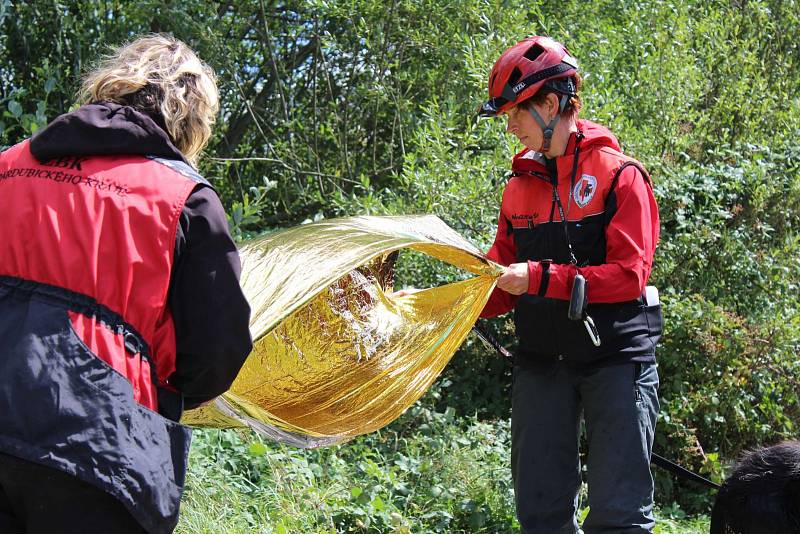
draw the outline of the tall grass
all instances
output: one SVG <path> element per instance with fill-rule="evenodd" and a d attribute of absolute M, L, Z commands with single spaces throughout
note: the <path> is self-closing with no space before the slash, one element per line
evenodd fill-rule
<path fill-rule="evenodd" d="M 250 431 L 196 431 L 178 534 L 306 533 L 310 534 L 367 533 L 511 533 L 520 531 L 514 516 L 513 494 L 510 467 L 510 421 L 479 422 L 476 418 L 458 418 L 452 410 L 437 412 L 422 401 L 413 407 L 398 421 L 383 431 L 334 447 L 306 451 L 262 441 Z M 688 518 L 676 505 L 660 511 L 656 533 L 700 533 L 709 530 L 706 518 Z M 585 502 L 585 486 L 580 496 Z"/>

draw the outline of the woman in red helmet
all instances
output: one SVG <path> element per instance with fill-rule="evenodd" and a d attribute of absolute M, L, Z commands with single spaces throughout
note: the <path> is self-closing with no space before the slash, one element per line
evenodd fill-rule
<path fill-rule="evenodd" d="M 576 514 L 580 483 L 579 438 L 583 418 L 588 448 L 587 471 L 589 513 L 582 527 L 587 534 L 653 531 L 653 481 L 649 466 L 658 407 L 655 347 L 661 335 L 661 316 L 656 290 L 646 286 L 659 233 L 659 218 L 649 175 L 639 162 L 623 154 L 614 136 L 604 127 L 578 118 L 580 80 L 576 62 L 563 45 L 545 37 L 530 37 L 506 50 L 496 62 L 489 78 L 489 99 L 478 111 L 483 116 L 507 115 L 508 129 L 526 147 L 512 159 L 512 175 L 503 194 L 496 239 L 487 256 L 507 267 L 481 316 L 492 317 L 513 310 L 519 345 L 515 357 L 512 408 L 512 467 L 518 517 L 524 533 L 578 533 Z"/>

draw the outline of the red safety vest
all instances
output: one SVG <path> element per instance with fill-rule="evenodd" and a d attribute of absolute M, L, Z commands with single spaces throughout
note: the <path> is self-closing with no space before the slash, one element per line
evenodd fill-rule
<path fill-rule="evenodd" d="M 0 159 L 0 276 L 12 277 L 57 287 L 92 299 L 101 306 L 119 315 L 132 328 L 108 327 L 99 316 L 67 309 L 75 334 L 91 351 L 130 381 L 136 402 L 157 411 L 156 384 L 166 385 L 166 380 L 175 369 L 175 335 L 167 298 L 178 220 L 185 201 L 197 183 L 169 166 L 142 156 L 65 157 L 43 162 L 36 161 L 29 149 L 29 141 L 25 141 L 3 153 Z"/>

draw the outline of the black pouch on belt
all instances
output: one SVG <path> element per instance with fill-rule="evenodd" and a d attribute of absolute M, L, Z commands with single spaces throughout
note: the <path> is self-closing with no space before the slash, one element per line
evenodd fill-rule
<path fill-rule="evenodd" d="M 582 274 L 576 274 L 571 291 L 570 303 L 568 311 L 568 319 L 575 321 L 582 321 L 590 338 L 595 346 L 600 346 L 601 342 L 598 331 L 592 319 L 586 312 L 588 301 L 588 283 Z"/>

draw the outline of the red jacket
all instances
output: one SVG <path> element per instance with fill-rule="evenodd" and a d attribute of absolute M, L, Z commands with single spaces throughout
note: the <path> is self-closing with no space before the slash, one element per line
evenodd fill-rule
<path fill-rule="evenodd" d="M 517 330 L 521 343 L 521 351 L 538 355 L 563 356 L 579 361 L 596 361 L 612 358 L 620 351 L 636 345 L 636 357 L 642 361 L 652 357 L 655 334 L 642 337 L 643 332 L 630 332 L 611 316 L 621 308 L 641 306 L 641 296 L 648 279 L 659 234 L 658 211 L 649 177 L 638 162 L 622 154 L 614 136 L 603 127 L 582 119 L 578 124 L 578 133 L 571 136 L 565 154 L 548 164 L 536 151 L 524 150 L 514 157 L 512 165 L 513 174 L 504 191 L 495 241 L 487 256 L 504 265 L 528 261 L 530 289 L 521 299 L 496 288 L 482 313 L 483 318 L 500 315 L 516 307 Z M 574 277 L 579 271 L 588 281 L 589 313 L 598 323 L 604 345 L 597 350 L 588 343 L 573 343 L 553 337 L 580 336 L 581 341 L 589 341 L 583 325 L 566 319 L 566 309 Z M 572 266 L 556 192 L 568 221 L 570 239 L 577 263 Z"/>

